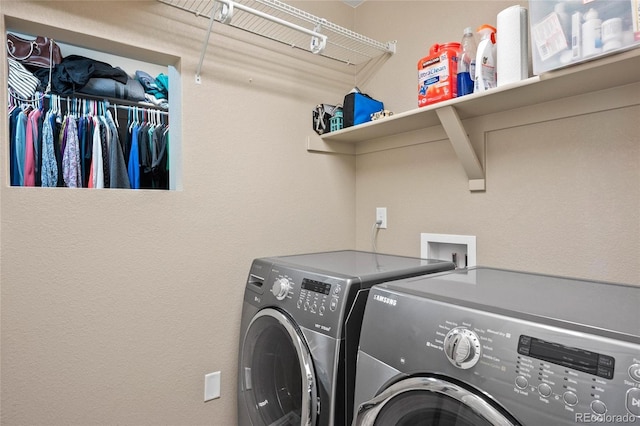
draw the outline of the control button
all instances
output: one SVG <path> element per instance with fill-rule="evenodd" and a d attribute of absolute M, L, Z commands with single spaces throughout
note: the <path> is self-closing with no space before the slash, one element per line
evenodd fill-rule
<path fill-rule="evenodd" d="M 276 280 L 273 285 L 271 289 L 272 294 L 276 297 L 276 299 L 281 301 L 285 299 L 289 293 L 293 288 L 293 283 L 286 278 L 283 277 Z"/>
<path fill-rule="evenodd" d="M 613 379 L 614 372 L 613 368 L 608 368 L 600 366 L 597 366 L 597 368 L 596 375 L 607 379 Z"/>
<path fill-rule="evenodd" d="M 532 338 L 524 335 L 521 335 L 519 338 L 518 346 L 517 350 L 519 354 L 525 355 L 528 356 L 530 352 L 531 339 Z"/>
<path fill-rule="evenodd" d="M 629 367 L 628 373 L 631 379 L 637 382 L 640 382 L 640 364 L 634 364 Z"/>
<path fill-rule="evenodd" d="M 319 309 L 319 314 L 322 315 L 324 314 L 325 310 L 325 306 L 323 305 L 321 305 Z"/>
<path fill-rule="evenodd" d="M 598 365 L 610 368 L 613 368 L 614 364 L 614 358 L 607 356 L 603 355 L 599 355 L 598 360 Z"/>
<path fill-rule="evenodd" d="M 332 297 L 330 304 L 330 309 L 331 311 L 335 311 L 337 308 L 338 302 L 338 298 L 336 297 Z"/>
<path fill-rule="evenodd" d="M 517 376 L 515 381 L 515 385 L 520 389 L 525 389 L 528 385 L 528 380 L 523 376 Z"/>
<path fill-rule="evenodd" d="M 563 398 L 565 403 L 570 406 L 575 406 L 578 402 L 578 398 L 576 394 L 570 391 L 568 391 L 563 394 Z"/>
<path fill-rule="evenodd" d="M 311 313 L 316 313 L 317 309 L 317 305 L 314 303 L 311 307 L 310 309 Z"/>
<path fill-rule="evenodd" d="M 298 300 L 297 304 L 297 308 L 300 309 L 302 305 L 302 300 Z"/>
<path fill-rule="evenodd" d="M 304 310 L 308 310 L 310 305 L 311 304 L 307 301 L 305 301 L 304 306 Z"/>
<path fill-rule="evenodd" d="M 595 400 L 591 402 L 591 409 L 594 413 L 599 415 L 603 415 L 607 412 L 607 408 L 605 404 L 601 401 L 599 400 Z"/>
<path fill-rule="evenodd" d="M 552 390 L 550 386 L 548 384 L 544 383 L 543 383 L 538 386 L 538 391 L 540 395 L 544 397 L 548 397 L 552 394 Z"/>
<path fill-rule="evenodd" d="M 341 290 L 341 286 L 340 285 L 336 285 L 334 288 L 333 293 L 337 295 L 338 294 L 339 294 Z"/>
<path fill-rule="evenodd" d="M 632 415 L 640 417 L 640 388 L 632 388 L 627 391 L 626 404 L 627 409 Z"/>
<path fill-rule="evenodd" d="M 446 356 L 451 363 L 458 368 L 464 369 L 468 369 L 474 366 L 480 358 L 480 352 L 481 348 L 479 339 L 473 331 L 462 327 L 456 327 L 448 332 L 444 340 L 444 351 Z"/>

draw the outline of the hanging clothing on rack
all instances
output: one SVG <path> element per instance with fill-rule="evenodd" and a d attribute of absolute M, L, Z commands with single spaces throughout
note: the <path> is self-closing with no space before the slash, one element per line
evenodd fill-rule
<path fill-rule="evenodd" d="M 168 127 L 162 120 L 161 115 L 156 116 L 157 112 L 150 111 L 148 115 L 144 113 L 141 120 L 134 111 L 135 116 L 129 123 L 130 136 L 129 140 L 131 141 L 128 160 L 128 176 L 132 188 L 153 189 L 169 189 L 168 148 L 166 136 L 169 132 Z"/>
<path fill-rule="evenodd" d="M 132 106 L 111 105 L 107 102 L 66 97 L 66 108 L 59 95 L 37 95 L 37 97 L 27 102 L 11 96 L 8 110 L 10 142 L 10 181 L 12 186 L 19 186 L 112 188 L 169 189 L 168 172 L 157 176 L 160 169 L 167 164 L 166 147 L 159 131 L 167 127 L 163 121 L 168 112 Z M 132 145 L 134 133 L 130 132 L 134 127 L 136 143 L 133 150 Z M 144 138 L 145 145 L 141 146 L 137 141 Z M 135 115 L 136 126 L 132 125 L 131 120 Z M 141 181 L 142 172 L 146 180 Z M 131 178 L 137 172 L 138 178 Z M 145 160 L 142 164 L 140 158 Z"/>

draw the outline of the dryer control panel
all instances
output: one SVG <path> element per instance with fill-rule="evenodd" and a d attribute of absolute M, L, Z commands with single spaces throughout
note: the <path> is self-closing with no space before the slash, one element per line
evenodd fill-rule
<path fill-rule="evenodd" d="M 322 317 L 327 311 L 334 312 L 337 310 L 342 288 L 341 284 L 330 284 L 325 282 L 313 280 L 308 278 L 303 278 L 299 295 L 296 304 L 297 309 L 307 311 L 313 314 L 317 314 Z"/>
<path fill-rule="evenodd" d="M 349 281 L 296 270 L 291 268 L 273 267 L 266 273 L 251 273 L 246 287 L 252 291 L 245 293 L 245 301 L 261 308 L 266 307 L 276 307 L 295 317 L 295 322 L 300 326 L 333 337 L 339 336 L 340 328 L 341 311 L 345 294 L 345 289 L 349 286 Z"/>

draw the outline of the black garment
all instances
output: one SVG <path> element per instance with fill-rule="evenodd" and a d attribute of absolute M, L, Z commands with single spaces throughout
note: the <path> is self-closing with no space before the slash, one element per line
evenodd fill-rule
<path fill-rule="evenodd" d="M 147 124 L 139 127 L 138 139 L 140 174 L 140 189 L 150 189 L 153 187 L 152 174 L 152 156 L 150 143 L 151 143 L 148 132 L 150 126 Z"/>
<path fill-rule="evenodd" d="M 109 151 L 107 139 L 107 130 L 106 125 L 103 121 L 99 127 L 100 135 L 100 139 L 102 152 L 103 162 L 103 170 L 104 188 L 110 188 L 110 164 Z"/>
<path fill-rule="evenodd" d="M 166 140 L 166 134 L 164 126 L 159 126 L 154 129 L 152 144 L 152 162 L 151 166 L 152 180 L 152 187 L 158 189 L 168 189 L 167 155 L 166 148 L 167 141 Z"/>
<path fill-rule="evenodd" d="M 63 151 L 62 142 L 62 124 L 60 116 L 56 116 L 55 123 L 52 127 L 53 135 L 54 147 L 54 151 L 58 170 L 58 174 L 57 187 L 65 187 L 64 182 L 62 168 Z"/>
<path fill-rule="evenodd" d="M 144 89 L 138 81 L 133 79 L 128 79 L 127 83 L 123 84 L 111 78 L 95 78 L 91 77 L 86 85 L 79 89 L 78 92 L 81 93 L 101 97 L 105 97 L 117 99 L 123 99 L 137 102 L 146 100 Z"/>
<path fill-rule="evenodd" d="M 113 121 L 109 115 L 106 120 L 110 130 L 109 152 L 110 170 L 110 188 L 121 188 L 130 189 L 130 183 L 128 175 L 127 166 L 125 163 L 121 144 L 119 139 L 118 130 L 114 121 Z"/>
<path fill-rule="evenodd" d="M 109 78 L 117 81 L 123 84 L 127 83 L 128 77 L 125 71 L 119 68 L 115 68 L 108 64 L 78 55 L 69 55 L 63 59 L 61 63 L 56 65 L 52 70 L 51 87 L 53 93 L 65 95 L 70 95 L 78 91 L 88 83 L 91 78 Z M 41 82 L 40 90 L 44 91 L 49 80 L 49 68 L 40 68 L 33 73 Z"/>
<path fill-rule="evenodd" d="M 84 121 L 82 140 L 81 151 L 83 154 L 81 160 L 81 166 L 83 187 L 88 187 L 89 178 L 91 166 L 92 157 L 93 141 L 94 123 L 92 119 L 85 117 L 81 119 Z"/>

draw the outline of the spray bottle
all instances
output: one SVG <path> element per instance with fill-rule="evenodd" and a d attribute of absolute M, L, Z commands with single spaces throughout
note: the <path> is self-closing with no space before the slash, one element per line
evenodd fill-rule
<path fill-rule="evenodd" d="M 478 46 L 476 60 L 474 93 L 479 92 L 483 92 L 497 86 L 496 65 L 495 45 L 496 37 L 496 31 L 495 27 L 486 24 L 479 27 L 477 31 L 481 35 L 481 40 Z"/>

